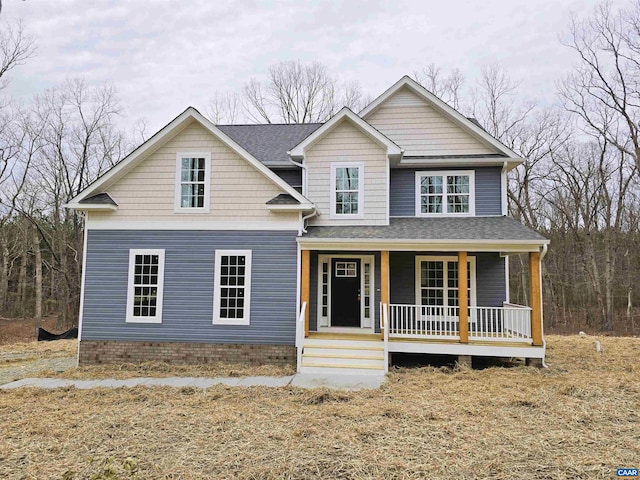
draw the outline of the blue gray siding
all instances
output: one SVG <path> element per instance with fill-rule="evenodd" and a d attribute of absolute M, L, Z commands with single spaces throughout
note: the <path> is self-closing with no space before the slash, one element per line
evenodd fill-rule
<path fill-rule="evenodd" d="M 296 232 L 269 231 L 149 231 L 89 230 L 88 236 L 82 340 L 103 340 L 275 344 L 294 344 L 296 312 Z M 232 326 L 212 325 L 215 249 L 252 249 L 252 269 L 250 326 Z M 165 249 L 165 267 L 162 324 L 125 323 L 126 311 L 129 250 L 141 248 Z"/>
<path fill-rule="evenodd" d="M 498 253 L 472 253 L 468 255 L 476 257 L 476 280 L 477 306 L 500 307 L 506 299 L 505 292 L 505 277 L 504 258 L 500 257 Z M 449 253 L 411 252 L 390 252 L 390 303 L 415 304 L 416 300 L 415 289 L 415 255 L 453 255 Z"/>
<path fill-rule="evenodd" d="M 467 166 L 464 168 L 412 168 L 392 169 L 390 173 L 390 216 L 415 216 L 415 171 L 444 170 L 470 170 Z M 501 215 L 501 167 L 484 167 L 475 169 L 475 179 L 476 215 Z"/>
<path fill-rule="evenodd" d="M 301 192 L 302 182 L 302 169 L 297 167 L 293 169 L 274 169 L 273 171 L 290 185 L 297 189 Z"/>

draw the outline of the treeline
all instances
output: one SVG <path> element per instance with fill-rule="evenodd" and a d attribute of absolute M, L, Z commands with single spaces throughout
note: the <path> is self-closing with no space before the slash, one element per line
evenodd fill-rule
<path fill-rule="evenodd" d="M 551 239 L 551 246 L 543 262 L 545 324 L 548 331 L 595 330 L 638 334 L 640 266 L 640 139 L 639 134 L 640 110 L 640 8 L 636 2 L 624 10 L 614 10 L 606 2 L 585 18 L 569 25 L 562 44 L 574 52 L 575 68 L 558 84 L 557 103 L 545 106 L 523 96 L 506 71 L 496 66 L 486 66 L 478 78 L 468 82 L 459 70 L 445 72 L 433 64 L 413 74 L 413 78 L 466 115 L 475 118 L 489 132 L 527 160 L 509 174 L 509 213 Z M 30 105 L 22 106 L 5 97 L 0 106 L 0 315 L 34 317 L 37 323 L 43 315 L 57 314 L 59 328 L 65 328 L 77 322 L 81 276 L 83 219 L 76 213 L 65 209 L 63 204 L 145 138 L 144 121 L 139 122 L 136 133 L 120 131 L 120 107 L 115 90 L 109 86 L 89 87 L 77 79 L 35 96 Z M 216 123 L 267 122 L 299 123 L 325 120 L 345 104 L 357 111 L 370 100 L 357 83 L 344 83 L 319 63 L 283 62 L 270 67 L 263 80 L 251 79 L 235 92 L 214 92 L 206 113 Z M 6 81 L 9 73 L 32 56 L 34 44 L 19 26 L 1 33 L 0 50 L 6 68 L 0 67 L 0 82 Z M 512 302 L 528 303 L 527 258 L 512 255 L 510 288 Z"/>

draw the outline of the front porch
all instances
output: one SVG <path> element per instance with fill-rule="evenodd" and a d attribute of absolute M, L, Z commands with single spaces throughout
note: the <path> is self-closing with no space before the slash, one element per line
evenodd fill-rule
<path fill-rule="evenodd" d="M 307 249 L 301 251 L 301 308 L 297 326 L 298 368 L 307 371 L 306 366 L 330 368 L 331 372 L 358 373 L 386 373 L 392 353 L 418 353 L 456 356 L 469 359 L 473 356 L 518 357 L 543 360 L 545 352 L 542 332 L 540 250 L 529 251 L 531 307 L 508 303 L 508 275 L 504 253 L 471 251 L 446 252 L 418 251 L 315 251 Z M 344 313 L 341 302 L 348 301 L 347 283 L 339 283 L 340 301 L 332 301 L 336 267 L 344 275 L 351 267 L 359 306 L 352 327 L 334 325 L 335 319 L 342 325 L 344 317 L 332 313 L 337 309 Z M 379 350 L 379 361 L 371 361 L 368 350 Z"/>

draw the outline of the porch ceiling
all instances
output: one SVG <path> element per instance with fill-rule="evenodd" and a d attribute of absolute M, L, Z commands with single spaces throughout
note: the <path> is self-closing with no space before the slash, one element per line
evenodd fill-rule
<path fill-rule="evenodd" d="M 437 249 L 443 251 L 453 251 L 464 248 L 470 251 L 535 251 L 549 242 L 546 238 L 512 218 L 503 216 L 489 217 L 403 218 L 390 218 L 389 226 L 310 226 L 304 236 L 297 238 L 302 247 L 330 246 L 342 247 L 356 244 L 360 247 L 372 249 L 384 246 L 391 250 L 420 248 Z"/>

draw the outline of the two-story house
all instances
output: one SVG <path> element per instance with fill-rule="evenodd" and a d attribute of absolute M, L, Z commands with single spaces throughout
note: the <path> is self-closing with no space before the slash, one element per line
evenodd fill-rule
<path fill-rule="evenodd" d="M 545 352 L 542 325 L 540 263 L 549 241 L 507 215 L 507 172 L 524 161 L 509 148 L 406 76 L 357 114 L 345 107 L 324 124 L 216 126 L 190 107 L 67 204 L 86 215 L 80 326 L 79 362 L 133 361 L 295 363 L 300 371 L 314 373 L 384 373 L 394 352 L 449 354 L 469 362 L 472 356 L 521 357 L 540 364 Z M 509 304 L 509 258 L 513 255 L 529 255 L 531 307 Z"/>

